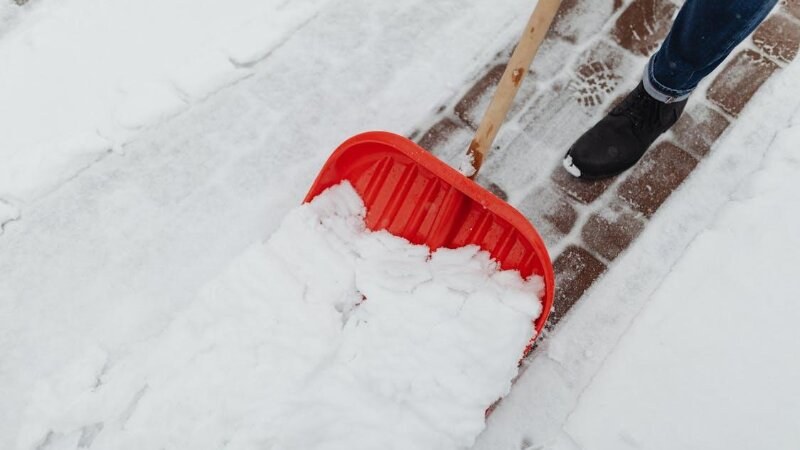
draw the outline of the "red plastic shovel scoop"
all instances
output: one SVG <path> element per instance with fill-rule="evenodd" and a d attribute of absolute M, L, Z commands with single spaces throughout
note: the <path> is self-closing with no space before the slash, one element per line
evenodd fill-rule
<path fill-rule="evenodd" d="M 367 209 L 366 224 L 372 230 L 387 230 L 416 244 L 424 244 L 435 250 L 441 247 L 456 248 L 473 244 L 488 252 L 504 270 L 518 270 L 524 278 L 535 274 L 544 277 L 545 289 L 542 314 L 534 323 L 537 334 L 542 330 L 553 303 L 554 285 L 552 264 L 541 238 L 529 221 L 515 209 L 473 181 L 507 114 L 519 87 L 559 7 L 561 0 L 539 0 L 535 9 L 500 81 L 492 101 L 467 152 L 473 169 L 469 178 L 442 162 L 409 139 L 388 132 L 370 132 L 358 135 L 344 142 L 328 159 L 306 197 L 306 203 L 328 188 L 348 180 L 363 199 Z"/>

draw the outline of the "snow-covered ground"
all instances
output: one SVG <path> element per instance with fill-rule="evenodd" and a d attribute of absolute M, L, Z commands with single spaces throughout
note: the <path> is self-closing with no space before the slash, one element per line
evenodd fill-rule
<path fill-rule="evenodd" d="M 533 5 L 524 0 L 462 0 L 378 2 L 347 0 L 236 1 L 232 2 L 32 0 L 23 7 L 0 3 L 0 225 L 0 448 L 39 449 L 84 448 L 108 438 L 116 419 L 131 420 L 146 391 L 130 390 L 124 374 L 149 374 L 180 387 L 159 371 L 168 351 L 157 343 L 181 344 L 174 324 L 196 311 L 209 321 L 192 331 L 201 339 L 205 331 L 224 330 L 225 304 L 218 315 L 204 311 L 200 291 L 257 242 L 266 240 L 301 199 L 325 157 L 342 139 L 369 128 L 408 132 L 455 92 L 519 31 Z M 598 448 L 798 448 L 800 353 L 794 347 L 800 314 L 792 271 L 799 263 L 800 192 L 792 186 L 800 171 L 796 147 L 800 139 L 800 66 L 796 62 L 771 79 L 683 187 L 662 208 L 639 239 L 548 338 L 478 438 L 475 449 Z M 74 380 L 102 380 L 99 373 L 120 374 L 120 398 L 108 398 L 106 411 L 75 411 L 98 404 L 74 402 Z M 204 363 L 196 360 L 176 369 L 177 375 Z M 196 339 L 181 349 L 203 350 Z M 237 410 L 257 402 L 228 405 Z M 194 373 L 186 379 L 208 381 Z"/>
<path fill-rule="evenodd" d="M 627 331 L 586 390 L 564 426 L 581 448 L 684 448 L 721 449 L 744 448 L 796 448 L 800 442 L 800 351 L 794 344 L 800 342 L 798 282 L 793 273 L 800 265 L 800 193 L 796 182 L 800 169 L 800 113 L 793 118 L 791 127 L 778 134 L 757 171 L 750 175 L 728 204 L 716 216 L 711 225 L 694 240 Z M 727 143 L 745 152 L 749 146 Z M 602 415 L 611 421 L 598 421 Z"/>
<path fill-rule="evenodd" d="M 5 105 L 0 111 L 0 173 L 0 195 L 28 201 L 47 191 L 66 178 L 104 156 L 109 151 L 117 151 L 141 129 L 180 111 L 225 85 L 252 74 L 249 67 L 265 57 L 315 14 L 325 2 L 321 0 L 239 0 L 219 2 L 205 0 L 139 1 L 134 7 L 118 1 L 67 0 L 30 2 L 21 17 L 7 20 L 5 36 L 0 41 L 0 61 L 4 62 L 0 76 L 0 95 Z M 6 12 L 14 7 L 7 3 L 3 7 Z"/>
<path fill-rule="evenodd" d="M 22 448 L 93 448 L 114 449 L 169 448 L 214 449 L 223 448 L 332 449 L 417 448 L 460 449 L 470 445 L 483 428 L 486 408 L 509 392 L 522 352 L 534 336 L 533 321 L 541 313 L 542 277 L 523 281 L 518 272 L 500 271 L 494 261 L 477 247 L 431 251 L 385 232 L 368 232 L 364 222 L 366 207 L 348 182 L 323 192 L 310 203 L 293 209 L 266 243 L 256 243 L 217 278 L 205 286 L 191 307 L 177 314 L 163 333 L 134 346 L 127 356 L 114 360 L 99 346 L 38 382 L 24 411 L 17 445 Z"/>
<path fill-rule="evenodd" d="M 478 441 L 476 449 L 518 448 L 529 449 L 735 449 L 768 448 L 792 449 L 800 447 L 800 386 L 800 353 L 795 344 L 800 338 L 799 284 L 792 273 L 800 264 L 800 241 L 796 232 L 800 223 L 800 193 L 795 184 L 800 171 L 800 91 L 796 85 L 800 64 L 795 62 L 769 81 L 741 114 L 734 129 L 724 136 L 704 162 L 656 214 L 635 244 L 570 312 L 523 373 L 510 395 L 490 418 L 488 428 Z"/>
<path fill-rule="evenodd" d="M 22 181 L 19 193 L 30 183 L 56 187 L 34 198 L 0 197 L 7 205 L 0 250 L 0 448 L 13 448 L 32 394 L 41 381 L 99 347 L 108 355 L 109 368 L 132 352 L 136 344 L 161 334 L 179 313 L 194 303 L 198 290 L 250 246 L 269 237 L 285 215 L 301 201 L 325 158 L 343 139 L 370 128 L 407 132 L 463 84 L 479 65 L 516 33 L 498 34 L 497 30 L 518 29 L 526 20 L 514 12 L 529 8 L 525 1 L 471 2 L 467 9 L 461 1 L 380 3 L 364 0 L 347 0 L 320 6 L 304 28 L 287 35 L 266 59 L 253 65 L 251 75 L 193 104 L 181 114 L 147 126 L 89 167 L 60 166 L 57 172 L 39 172 L 40 179 Z M 13 24 L 1 39 L 24 38 L 27 28 L 47 19 L 50 5 L 59 12 L 70 2 L 32 1 L 12 17 Z M 22 170 L 37 153 L 22 152 L 3 162 L 3 170 Z M 82 112 L 80 104 L 36 126 L 46 130 Z M 113 14 L 125 16 L 117 10 L 136 8 L 136 3 L 116 1 Z M 141 30 L 148 30 L 148 17 L 133 13 Z M 3 126 L 29 125 L 11 118 Z M 56 62 L 47 69 L 57 73 L 62 67 Z M 109 37 L 98 32 L 98 41 Z M 4 102 L 3 111 L 14 108 Z"/>

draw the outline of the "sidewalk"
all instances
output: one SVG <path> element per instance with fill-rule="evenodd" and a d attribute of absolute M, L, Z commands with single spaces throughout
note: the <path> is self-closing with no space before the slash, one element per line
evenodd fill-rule
<path fill-rule="evenodd" d="M 478 180 L 523 212 L 536 225 L 552 254 L 556 275 L 555 309 L 550 317 L 549 328 L 554 327 L 622 252 L 632 245 L 658 209 L 695 169 L 726 130 L 735 125 L 738 116 L 765 81 L 796 57 L 800 43 L 800 1 L 784 2 L 728 60 L 697 89 L 679 123 L 650 150 L 636 168 L 607 181 L 586 182 L 572 178 L 561 168 L 560 161 L 570 144 L 606 112 L 637 83 L 648 56 L 667 34 L 678 5 L 667 0 L 635 0 L 623 7 L 621 1 L 596 3 L 588 0 L 571 0 L 564 2 L 555 23 L 520 92 L 518 99 Z M 503 70 L 511 47 L 486 64 L 485 70 L 462 95 L 452 99 L 431 121 L 432 125 L 411 135 L 425 148 L 448 160 L 467 146 Z"/>
<path fill-rule="evenodd" d="M 533 5 L 523 0 L 379 3 L 365 0 L 349 0 L 325 6 L 302 28 L 252 67 L 250 76 L 216 90 L 181 113 L 137 131 L 135 138 L 30 203 L 7 204 L 0 198 L 0 297 L 0 373 L 4 373 L 0 387 L 0 447 L 12 447 L 20 431 L 51 449 L 78 435 L 96 436 L 99 421 L 76 422 L 63 429 L 50 422 L 56 416 L 29 409 L 29 398 L 51 384 L 62 386 L 66 393 L 83 392 L 87 387 L 60 383 L 71 375 L 64 367 L 100 350 L 112 362 L 85 376 L 98 380 L 138 342 L 156 337 L 192 301 L 194 292 L 252 243 L 266 238 L 303 195 L 329 152 L 343 139 L 365 129 L 419 130 L 409 134 L 445 160 L 463 152 L 506 61 L 517 26 Z M 544 236 L 556 265 L 558 290 L 549 335 L 529 360 L 513 392 L 492 415 L 484 437 L 475 448 L 538 448 L 550 431 L 560 432 L 581 391 L 625 329 L 647 298 L 640 287 L 643 272 L 678 259 L 700 226 L 685 229 L 687 210 L 706 221 L 713 213 L 704 194 L 728 195 L 735 180 L 720 188 L 707 169 L 726 163 L 707 157 L 727 154 L 717 140 L 745 139 L 766 147 L 784 108 L 752 110 L 747 102 L 781 102 L 777 95 L 755 94 L 768 79 L 773 84 L 796 54 L 800 35 L 800 4 L 787 3 L 697 92 L 680 124 L 634 170 L 606 183 L 579 183 L 564 173 L 559 162 L 569 144 L 636 83 L 647 55 L 664 35 L 677 5 L 666 0 L 565 0 L 562 12 L 478 181 L 525 212 Z M 661 282 L 664 272 L 647 273 L 649 283 Z M 135 407 L 144 391 L 133 390 L 129 399 Z M 666 228 L 671 241 L 653 243 Z M 675 198 L 667 212 L 659 207 L 670 197 Z M 470 83 L 463 84 L 464 73 L 474 73 Z M 701 195 L 687 188 L 702 183 Z M 664 223 L 683 226 L 677 233 Z M 749 151 L 740 159 L 757 160 Z"/>

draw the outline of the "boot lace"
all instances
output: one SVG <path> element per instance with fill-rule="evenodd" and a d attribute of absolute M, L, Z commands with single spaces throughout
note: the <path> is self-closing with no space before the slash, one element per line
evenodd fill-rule
<path fill-rule="evenodd" d="M 637 91 L 627 97 L 617 106 L 612 110 L 612 114 L 617 115 L 624 115 L 630 118 L 636 128 L 641 128 L 646 125 L 649 128 L 654 128 L 661 124 L 661 120 L 658 101 L 643 92 Z"/>

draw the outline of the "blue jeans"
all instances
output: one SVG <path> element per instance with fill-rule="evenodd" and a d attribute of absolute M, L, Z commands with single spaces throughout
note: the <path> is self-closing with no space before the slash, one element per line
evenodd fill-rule
<path fill-rule="evenodd" d="M 686 0 L 679 12 L 668 35 L 655 55 L 649 60 L 643 79 L 645 90 L 653 97 L 663 102 L 679 101 L 687 98 L 700 81 L 717 67 L 730 53 L 734 47 L 750 35 L 776 4 L 778 0 Z"/>

